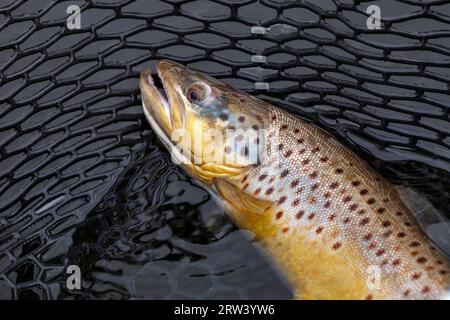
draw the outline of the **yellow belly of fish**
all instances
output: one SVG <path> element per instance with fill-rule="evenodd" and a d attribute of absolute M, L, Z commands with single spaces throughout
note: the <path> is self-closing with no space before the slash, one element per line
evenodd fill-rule
<path fill-rule="evenodd" d="M 365 299 L 369 296 L 374 298 L 373 293 L 369 292 L 367 283 L 368 279 L 368 275 L 360 271 L 364 268 L 354 267 L 352 269 L 352 265 L 361 265 L 361 254 L 357 247 L 346 246 L 339 251 L 339 253 L 331 252 L 328 248 L 318 241 L 310 241 L 301 236 L 300 232 L 286 237 L 281 236 L 276 239 L 267 239 L 263 240 L 263 244 L 276 264 L 279 266 L 281 272 L 293 286 L 294 296 L 297 299 Z M 376 298 L 381 298 L 379 293 Z"/>

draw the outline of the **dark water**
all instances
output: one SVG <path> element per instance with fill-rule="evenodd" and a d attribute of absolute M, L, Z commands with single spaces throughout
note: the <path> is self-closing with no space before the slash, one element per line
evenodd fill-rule
<path fill-rule="evenodd" d="M 89 285 L 76 297 L 85 298 L 115 298 L 190 299 L 214 299 L 227 298 L 246 299 L 254 297 L 265 298 L 289 298 L 290 294 L 273 271 L 267 267 L 267 263 L 244 236 L 232 226 L 219 207 L 212 201 L 208 193 L 191 180 L 177 167 L 172 164 L 161 146 L 153 147 L 145 144 L 143 151 L 136 160 L 132 169 L 124 175 L 109 196 L 98 205 L 76 229 L 73 235 L 73 243 L 68 253 L 69 262 L 80 266 L 82 270 L 90 270 L 83 275 Z M 60 298 L 73 297 L 73 292 L 62 292 Z M 155 137 L 151 135 L 148 141 L 155 141 Z M 265 291 L 270 285 L 270 293 Z"/>
<path fill-rule="evenodd" d="M 443 214 L 450 219 L 450 98 L 448 92 L 450 49 L 450 6 L 446 4 L 424 4 L 418 1 L 375 1 L 381 8 L 387 23 L 384 30 L 367 31 L 365 9 L 369 3 L 360 4 L 350 1 L 232 0 L 210 1 L 109 0 L 75 1 L 0 0 L 0 298 L 13 299 L 226 298 L 290 298 L 290 292 L 270 266 L 241 233 L 234 228 L 206 192 L 171 163 L 167 153 L 154 136 L 142 113 L 137 79 L 139 71 L 163 58 L 169 58 L 205 72 L 310 120 L 330 132 L 360 155 L 392 182 L 412 187 L 428 197 Z M 71 264 L 78 264 L 82 270 L 83 290 L 67 291 L 65 268 Z M 66 24 L 68 4 L 78 4 L 82 10 L 80 30 L 67 30 Z M 250 32 L 253 26 L 266 27 L 265 34 Z"/>

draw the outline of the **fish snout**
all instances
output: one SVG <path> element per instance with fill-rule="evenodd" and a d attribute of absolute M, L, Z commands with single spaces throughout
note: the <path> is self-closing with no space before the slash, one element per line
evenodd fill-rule
<path fill-rule="evenodd" d="M 172 128 L 170 116 L 170 107 L 168 102 L 166 98 L 159 90 L 155 85 L 153 78 L 152 73 L 150 68 L 146 68 L 141 72 L 139 82 L 142 100 L 144 111 L 146 117 L 151 123 L 156 122 L 166 135 L 169 135 Z"/>

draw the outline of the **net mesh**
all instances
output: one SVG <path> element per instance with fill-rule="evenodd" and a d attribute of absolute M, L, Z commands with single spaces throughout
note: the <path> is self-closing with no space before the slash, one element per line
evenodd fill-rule
<path fill-rule="evenodd" d="M 260 0 L 175 1 L 143 0 L 101 0 L 83 1 L 0 0 L 0 297 L 20 299 L 111 298 L 289 298 L 290 293 L 267 263 L 222 214 L 206 193 L 173 165 L 146 122 L 141 109 L 137 76 L 143 68 L 154 65 L 159 58 L 172 59 L 202 71 L 311 120 L 330 132 L 361 155 L 391 181 L 416 187 L 425 194 L 448 216 L 450 199 L 450 126 L 448 85 L 450 77 L 450 4 L 443 1 Z M 83 291 L 67 291 L 65 266 L 78 263 L 83 273 Z M 381 30 L 368 30 L 366 8 L 374 4 L 381 8 Z M 70 4 L 81 7 L 81 29 L 67 29 L 67 8 Z"/>

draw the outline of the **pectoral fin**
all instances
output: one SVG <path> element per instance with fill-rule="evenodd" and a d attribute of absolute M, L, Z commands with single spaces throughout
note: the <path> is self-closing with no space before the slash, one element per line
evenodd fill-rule
<path fill-rule="evenodd" d="M 276 232 L 275 226 L 272 220 L 273 218 L 273 206 L 272 202 L 256 198 L 232 184 L 232 183 L 224 179 L 216 179 L 214 184 L 219 195 L 225 202 L 227 210 L 236 224 L 240 227 L 254 233 L 257 238 L 266 238 L 274 235 Z"/>

